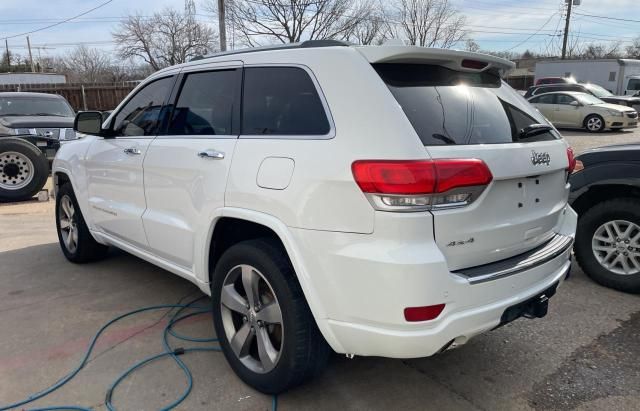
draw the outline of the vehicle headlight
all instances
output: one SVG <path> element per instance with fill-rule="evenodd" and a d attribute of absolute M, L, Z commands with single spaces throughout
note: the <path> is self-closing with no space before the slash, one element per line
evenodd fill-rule
<path fill-rule="evenodd" d="M 617 117 L 623 117 L 624 115 L 624 113 L 619 111 L 609 110 L 608 109 L 608 113 L 612 116 Z"/>

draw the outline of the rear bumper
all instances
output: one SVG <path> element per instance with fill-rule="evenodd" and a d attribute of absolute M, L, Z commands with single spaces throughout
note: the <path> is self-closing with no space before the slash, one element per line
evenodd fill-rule
<path fill-rule="evenodd" d="M 449 271 L 445 259 L 432 238 L 424 234 L 434 230 L 428 219 L 408 214 L 393 217 L 394 224 L 379 224 L 374 235 L 337 233 L 292 229 L 292 233 L 300 247 L 298 257 L 303 260 L 307 277 L 316 301 L 323 301 L 326 318 L 316 318 L 328 342 L 336 352 L 367 356 L 379 356 L 397 358 L 415 358 L 433 355 L 451 343 L 455 345 L 465 344 L 471 337 L 499 326 L 508 308 L 535 297 L 564 280 L 570 269 L 571 246 L 564 246 L 551 257 L 506 276 L 499 276 L 488 281 L 474 282 L 467 276 Z M 435 320 L 420 322 L 407 322 L 404 317 L 404 308 L 430 305 L 446 303 L 444 311 Z M 573 240 L 578 215 L 568 206 L 554 231 L 561 237 Z"/>

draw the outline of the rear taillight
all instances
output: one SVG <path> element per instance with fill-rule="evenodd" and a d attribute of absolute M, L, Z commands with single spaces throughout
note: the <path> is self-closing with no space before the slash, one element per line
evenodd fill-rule
<path fill-rule="evenodd" d="M 576 161 L 574 152 L 572 148 L 568 147 L 566 151 L 567 152 L 568 162 L 568 166 L 567 170 L 569 174 L 573 173 L 576 167 Z"/>
<path fill-rule="evenodd" d="M 464 206 L 473 201 L 492 180 L 492 175 L 488 167 L 481 159 L 438 159 L 434 160 L 410 160 L 406 161 L 374 160 L 362 160 L 352 163 L 352 171 L 357 184 L 370 200 L 374 208 L 387 211 L 417 211 L 438 208 L 446 208 Z"/>

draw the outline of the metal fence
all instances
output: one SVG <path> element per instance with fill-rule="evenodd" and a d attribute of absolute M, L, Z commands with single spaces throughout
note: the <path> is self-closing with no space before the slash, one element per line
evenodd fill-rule
<path fill-rule="evenodd" d="M 28 84 L 0 85 L 0 92 L 9 92 L 14 91 L 58 94 L 66 98 L 76 111 L 85 110 L 95 110 L 104 111 L 114 109 L 128 94 L 137 84 L 134 82 L 118 83 L 89 83 L 41 84 Z"/>

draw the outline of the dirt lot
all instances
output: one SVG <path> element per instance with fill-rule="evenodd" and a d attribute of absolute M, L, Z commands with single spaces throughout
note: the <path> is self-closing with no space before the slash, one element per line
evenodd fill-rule
<path fill-rule="evenodd" d="M 431 358 L 404 361 L 376 358 L 356 358 L 351 360 L 335 355 L 321 379 L 279 397 L 280 410 L 404 409 L 483 410 L 615 409 L 637 411 L 640 398 L 640 298 L 596 286 L 575 264 L 571 276 L 551 301 L 549 316 L 540 320 L 520 320 L 477 338 L 462 347 Z M 77 364 L 89 339 L 100 326 L 118 314 L 143 306 L 172 303 L 200 294 L 190 283 L 116 249 L 105 261 L 81 266 L 68 263 L 60 252 L 54 228 L 52 201 L 45 203 L 26 203 L 0 206 L 0 406 L 18 400 L 57 381 Z M 162 311 L 130 318 L 107 332 L 88 366 L 66 387 L 30 406 L 74 404 L 103 409 L 105 393 L 114 378 L 138 360 L 161 350 Z M 194 390 L 180 409 L 268 410 L 271 399 L 246 387 L 235 377 L 220 353 L 206 352 L 183 356 L 194 375 Z M 181 394 L 185 384 L 181 371 L 167 359 L 146 367 L 123 382 L 114 395 L 114 405 L 120 409 L 151 410 L 167 404 Z M 640 141 L 640 132 L 609 133 L 594 135 L 570 131 L 565 134 L 578 153 L 592 146 Z M 212 336 L 211 318 L 203 317 L 179 327 L 179 331 L 197 336 Z"/>

